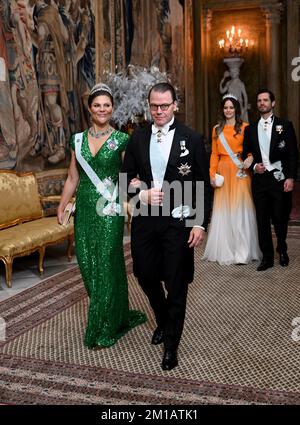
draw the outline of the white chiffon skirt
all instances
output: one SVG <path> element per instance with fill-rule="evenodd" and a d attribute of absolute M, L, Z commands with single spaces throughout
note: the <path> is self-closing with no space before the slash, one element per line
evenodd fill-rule
<path fill-rule="evenodd" d="M 214 189 L 214 200 L 211 221 L 208 231 L 208 237 L 203 258 L 204 260 L 213 261 L 226 265 L 235 264 L 246 264 L 254 260 L 260 260 L 262 256 L 261 252 L 259 248 L 255 209 L 252 198 L 251 189 L 251 178 L 249 175 L 245 178 L 240 178 L 236 176 L 237 169 L 235 165 L 229 161 L 219 162 L 219 171 L 224 177 L 224 183 L 222 187 Z"/>

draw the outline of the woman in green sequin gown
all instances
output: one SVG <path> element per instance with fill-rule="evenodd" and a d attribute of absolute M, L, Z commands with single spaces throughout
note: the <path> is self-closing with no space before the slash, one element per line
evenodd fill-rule
<path fill-rule="evenodd" d="M 139 311 L 129 310 L 127 281 L 123 248 L 124 215 L 103 215 L 96 206 L 100 196 L 91 180 L 76 160 L 74 152 L 75 146 L 73 135 L 71 142 L 72 156 L 68 178 L 66 182 L 58 212 L 58 221 L 62 222 L 64 208 L 74 192 L 79 181 L 76 197 L 75 232 L 76 253 L 81 273 L 89 298 L 89 308 L 87 326 L 84 342 L 87 347 L 107 347 L 111 346 L 128 331 L 146 320 L 145 314 Z M 100 136 L 93 138 L 87 130 L 83 132 L 81 154 L 103 182 L 109 180 L 116 185 L 118 181 L 118 174 L 121 166 L 122 156 L 128 141 L 128 135 L 110 128 L 112 132 L 108 135 L 100 131 Z M 109 93 L 92 89 L 89 99 L 89 106 L 93 123 L 93 128 L 101 129 L 105 126 L 100 126 L 106 115 L 108 124 L 111 114 L 94 114 L 93 106 L 102 104 L 103 98 L 106 106 L 108 100 L 113 101 Z M 72 171 L 76 174 L 74 170 L 74 163 L 77 171 L 77 176 L 72 176 Z M 105 201 L 104 208 L 109 203 Z M 94 139 L 95 145 L 90 144 Z"/>

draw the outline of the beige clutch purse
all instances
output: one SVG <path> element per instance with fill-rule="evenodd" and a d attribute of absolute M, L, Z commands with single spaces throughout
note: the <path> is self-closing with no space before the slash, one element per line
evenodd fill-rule
<path fill-rule="evenodd" d="M 215 183 L 217 187 L 219 187 L 223 186 L 224 182 L 224 176 L 221 175 L 216 173 L 215 176 Z"/>
<path fill-rule="evenodd" d="M 70 223 L 71 218 L 75 211 L 75 202 L 69 202 L 66 206 L 64 212 L 62 225 L 66 226 L 67 225 Z"/>

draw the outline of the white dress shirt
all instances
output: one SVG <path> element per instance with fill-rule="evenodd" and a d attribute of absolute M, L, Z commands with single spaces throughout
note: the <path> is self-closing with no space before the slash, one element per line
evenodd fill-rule
<path fill-rule="evenodd" d="M 160 176 L 164 176 L 169 158 L 173 140 L 175 129 L 169 130 L 169 127 L 174 123 L 174 116 L 172 120 L 162 127 L 157 127 L 154 123 L 152 126 L 152 133 L 150 141 L 150 159 L 152 171 L 154 182 L 154 187 L 161 189 L 163 182 L 163 178 Z M 159 170 L 159 175 L 155 175 L 155 170 L 158 165 L 153 163 L 154 158 L 151 158 L 151 145 L 156 143 L 155 148 L 158 149 L 161 155 L 164 160 L 165 166 L 163 170 Z M 158 135 L 159 131 L 160 133 L 159 138 Z"/>
<path fill-rule="evenodd" d="M 268 149 L 266 150 L 265 145 L 260 139 L 259 141 L 263 164 L 268 171 L 272 171 L 275 167 L 271 165 L 269 158 L 269 154 L 271 138 L 272 133 L 273 121 L 274 116 L 272 115 L 267 118 L 268 119 L 261 118 L 259 121 L 258 125 L 262 126 L 263 129 L 266 135 L 269 142 Z"/>

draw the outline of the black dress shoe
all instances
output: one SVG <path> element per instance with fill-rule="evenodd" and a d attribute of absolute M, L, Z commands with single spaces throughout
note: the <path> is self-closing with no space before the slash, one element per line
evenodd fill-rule
<path fill-rule="evenodd" d="M 177 350 L 165 350 L 162 361 L 162 369 L 165 370 L 171 370 L 177 366 L 178 364 L 177 354 Z"/>
<path fill-rule="evenodd" d="M 288 253 L 281 253 L 279 256 L 279 264 L 283 267 L 287 267 L 289 263 L 289 258 L 287 254 Z"/>
<path fill-rule="evenodd" d="M 157 327 L 154 332 L 152 337 L 151 344 L 156 345 L 161 344 L 164 340 L 164 332 L 161 328 Z"/>
<path fill-rule="evenodd" d="M 263 259 L 260 264 L 257 268 L 257 271 L 263 271 L 274 266 L 274 262 L 271 260 L 267 260 Z"/>

